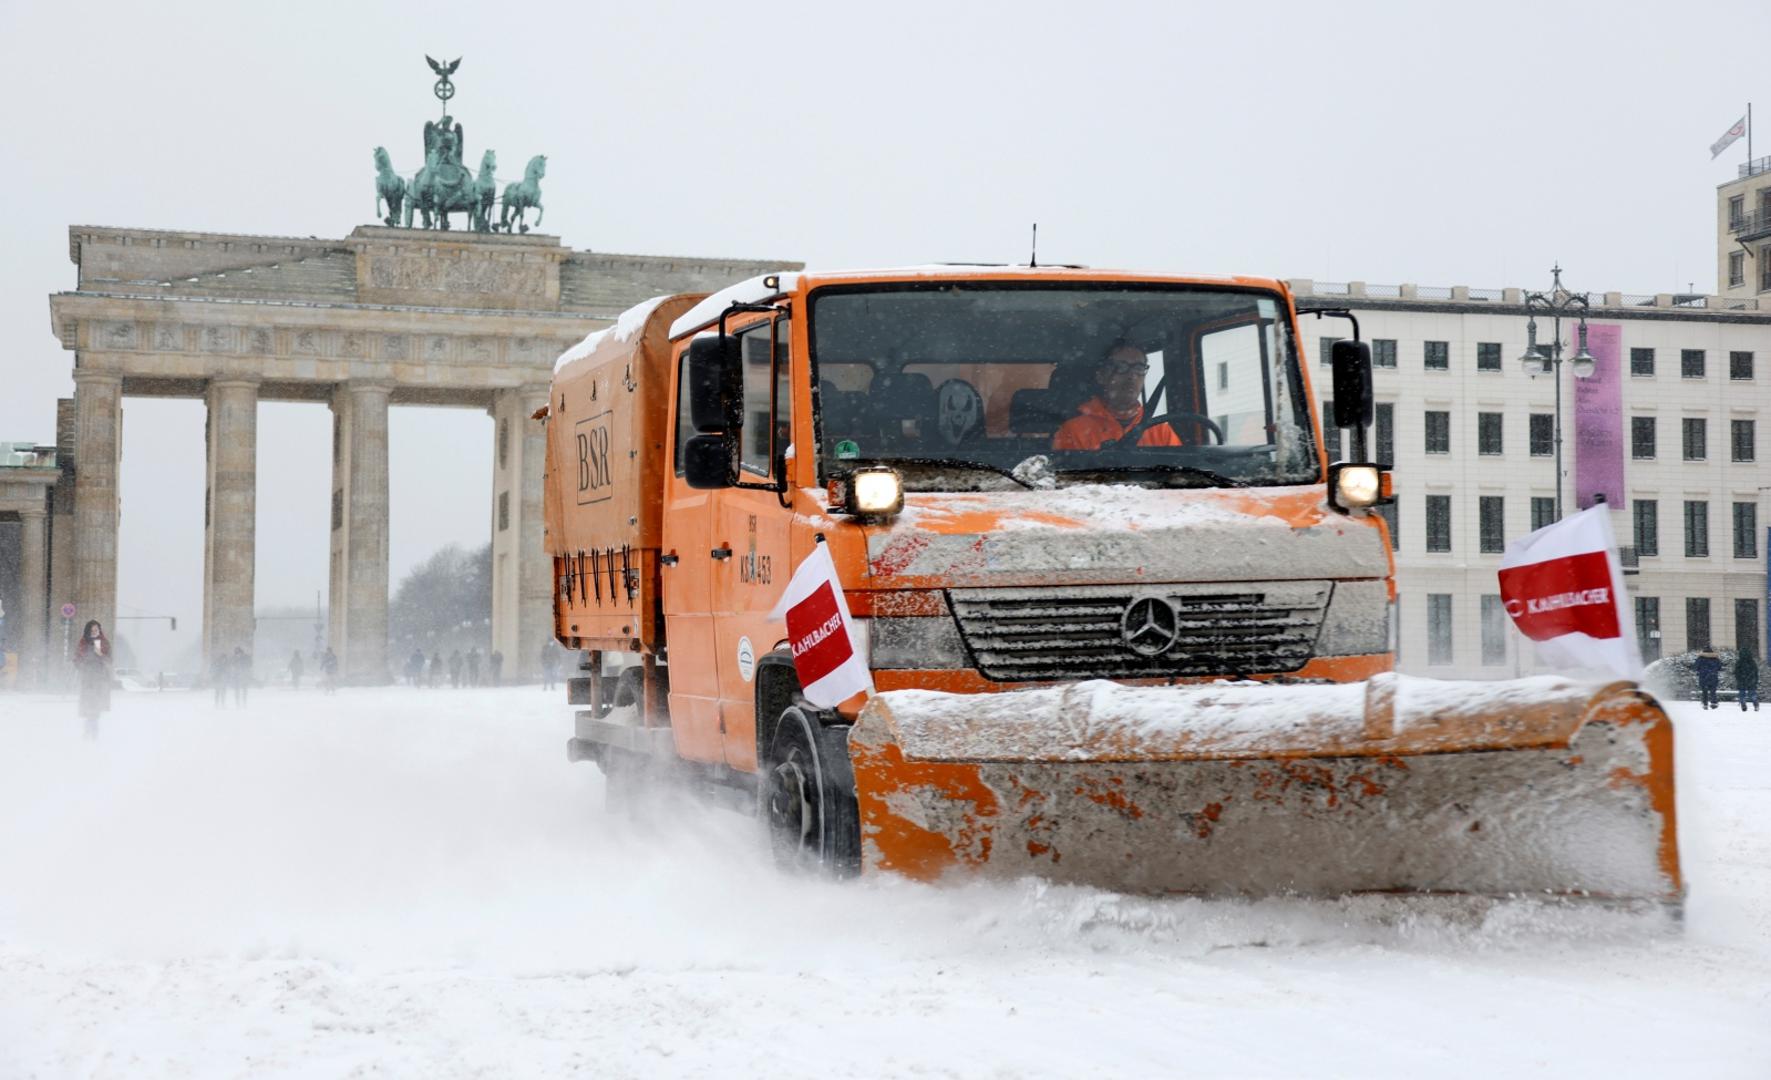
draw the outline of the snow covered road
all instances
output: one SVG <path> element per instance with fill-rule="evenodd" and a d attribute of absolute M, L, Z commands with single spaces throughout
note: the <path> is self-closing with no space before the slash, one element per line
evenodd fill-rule
<path fill-rule="evenodd" d="M 563 760 L 569 721 L 560 694 L 525 690 L 263 692 L 247 711 L 217 710 L 201 694 L 120 694 L 98 743 L 81 740 L 71 700 L 0 696 L 0 1077 L 419 1076 L 811 1076 L 1492 1075 L 1764 1077 L 1771 1074 L 1771 715 L 1678 708 L 1682 838 L 1692 893 L 1682 933 L 1640 916 L 1509 904 L 1472 918 L 1393 901 L 1240 903 L 1142 899 L 1032 883 L 933 889 L 891 881 L 839 886 L 785 879 L 770 869 L 748 822 L 720 810 L 689 810 L 675 828 L 638 835 L 602 815 L 600 772 Z"/>

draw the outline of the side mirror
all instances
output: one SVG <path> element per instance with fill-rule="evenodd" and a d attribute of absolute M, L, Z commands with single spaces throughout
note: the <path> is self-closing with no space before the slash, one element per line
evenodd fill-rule
<path fill-rule="evenodd" d="M 695 338 L 689 345 L 686 370 L 693 423 L 698 433 L 715 433 L 738 430 L 742 422 L 741 377 L 738 361 L 735 339 L 722 335 Z"/>
<path fill-rule="evenodd" d="M 697 434 L 688 440 L 684 448 L 684 477 L 690 487 L 699 490 L 712 490 L 732 487 L 736 481 L 734 463 L 736 456 L 736 436 L 724 433 Z"/>
<path fill-rule="evenodd" d="M 1374 397 L 1372 384 L 1370 347 L 1364 341 L 1338 340 L 1332 346 L 1332 375 L 1334 402 L 1334 425 L 1339 428 L 1366 428 L 1374 421 Z"/>

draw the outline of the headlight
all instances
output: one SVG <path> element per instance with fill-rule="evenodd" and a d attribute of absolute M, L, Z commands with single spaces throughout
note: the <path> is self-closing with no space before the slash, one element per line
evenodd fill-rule
<path fill-rule="evenodd" d="M 845 511 L 853 515 L 868 517 L 888 517 L 899 513 L 903 506 L 903 490 L 901 478 L 896 471 L 888 468 L 866 468 L 857 470 L 848 477 Z"/>
<path fill-rule="evenodd" d="M 1342 509 L 1366 509 L 1378 503 L 1382 495 L 1382 471 L 1377 465 L 1341 463 L 1332 467 L 1330 486 L 1331 503 Z"/>

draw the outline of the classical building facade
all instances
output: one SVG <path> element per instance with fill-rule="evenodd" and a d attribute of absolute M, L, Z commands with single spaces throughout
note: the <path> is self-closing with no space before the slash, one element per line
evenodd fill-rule
<path fill-rule="evenodd" d="M 76 287 L 49 297 L 53 331 L 74 355 L 69 560 L 49 598 L 109 624 L 116 612 L 120 437 L 124 399 L 135 395 L 201 398 L 208 406 L 203 625 L 205 655 L 253 640 L 257 404 L 268 399 L 324 402 L 333 412 L 329 637 L 348 682 L 377 682 L 388 678 L 388 408 L 407 404 L 483 409 L 495 419 L 495 465 L 490 517 L 494 564 L 492 647 L 505 653 L 506 671 L 522 678 L 534 672 L 550 625 L 551 573 L 542 546 L 542 429 L 531 416 L 544 405 L 556 355 L 639 300 L 661 293 L 709 291 L 751 275 L 800 266 L 793 262 L 614 255 L 569 250 L 555 237 L 361 227 L 343 239 L 298 238 L 73 226 L 68 255 L 79 271 Z"/>
<path fill-rule="evenodd" d="M 1718 186 L 1717 215 L 1718 291 L 1724 300 L 1758 308 L 1771 308 L 1771 157 L 1761 157 L 1739 165 L 1737 178 Z"/>
<path fill-rule="evenodd" d="M 1587 507 L 1603 494 L 1624 554 L 1642 648 L 1649 659 L 1699 646 L 1767 648 L 1767 525 L 1771 525 L 1771 420 L 1771 311 L 1733 297 L 1623 294 L 1592 293 L 1588 345 L 1599 360 L 1593 377 L 1580 381 L 1562 364 L 1563 501 L 1566 513 Z M 1505 544 L 1556 518 L 1556 375 L 1529 376 L 1523 369 L 1528 314 L 1522 291 L 1293 281 L 1300 309 L 1349 308 L 1373 348 L 1378 409 L 1373 452 L 1394 466 L 1399 501 L 1388 509 L 1398 561 L 1400 667 L 1418 673 L 1496 677 L 1534 669 L 1534 659 L 1500 609 L 1496 576 Z M 1345 320 L 1303 318 L 1302 329 L 1319 396 L 1329 396 L 1326 345 L 1348 334 Z M 1574 320 L 1563 319 L 1561 333 L 1569 356 L 1577 345 Z M 1548 343 L 1555 328 L 1539 313 L 1539 343 Z"/>

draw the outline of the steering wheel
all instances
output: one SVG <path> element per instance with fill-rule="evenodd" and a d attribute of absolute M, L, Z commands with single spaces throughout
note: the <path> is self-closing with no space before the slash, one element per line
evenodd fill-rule
<path fill-rule="evenodd" d="M 1221 446 L 1225 445 L 1225 434 L 1216 422 L 1202 414 L 1186 411 L 1172 411 L 1145 418 L 1128 430 L 1126 434 L 1111 444 L 1117 447 L 1135 447 L 1144 432 L 1160 423 L 1182 418 L 1196 421 L 1204 425 L 1216 438 L 1217 445 Z"/>

